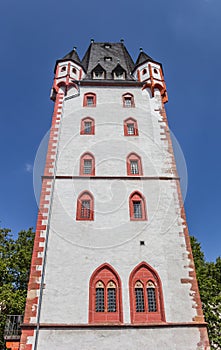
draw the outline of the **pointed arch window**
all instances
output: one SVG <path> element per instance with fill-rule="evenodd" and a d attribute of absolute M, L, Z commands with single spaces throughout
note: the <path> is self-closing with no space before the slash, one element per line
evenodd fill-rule
<path fill-rule="evenodd" d="M 81 120 L 81 125 L 80 134 L 83 135 L 94 135 L 95 133 L 95 123 L 93 118 L 89 117 L 86 117 Z"/>
<path fill-rule="evenodd" d="M 135 221 L 142 221 L 147 220 L 146 208 L 146 204 L 144 196 L 139 192 L 137 190 L 130 195 L 129 201 L 130 219 L 130 220 Z"/>
<path fill-rule="evenodd" d="M 128 119 L 124 120 L 124 136 L 138 136 L 138 128 L 137 121 L 133 118 L 126 118 Z"/>
<path fill-rule="evenodd" d="M 134 107 L 135 107 L 134 98 L 134 96 L 130 93 L 126 93 L 122 96 L 123 102 L 123 107 L 129 108 Z"/>
<path fill-rule="evenodd" d="M 89 221 L 95 220 L 94 219 L 94 201 L 93 197 L 91 193 L 87 191 L 86 191 L 82 193 L 81 193 L 78 198 L 77 201 L 77 209 L 76 220 Z"/>
<path fill-rule="evenodd" d="M 90 280 L 89 293 L 89 323 L 104 323 L 108 322 L 113 323 L 120 323 L 123 321 L 122 314 L 121 284 L 120 278 L 114 269 L 108 264 L 104 264 L 93 272 Z"/>
<path fill-rule="evenodd" d="M 146 263 L 142 262 L 131 273 L 129 282 L 130 296 L 131 318 L 131 323 L 138 323 L 161 322 L 165 322 L 165 315 L 163 301 L 162 288 L 160 279 L 156 271 L 152 268 Z"/>
<path fill-rule="evenodd" d="M 144 173 L 142 171 L 142 167 L 141 158 L 135 153 L 130 153 L 127 157 L 127 175 L 134 176 L 140 176 Z"/>
<path fill-rule="evenodd" d="M 94 156 L 90 153 L 88 152 L 83 154 L 80 159 L 80 175 L 85 176 L 94 176 L 95 174 L 95 160 Z"/>
<path fill-rule="evenodd" d="M 83 102 L 83 106 L 86 107 L 96 107 L 96 94 L 94 93 L 88 92 L 90 93 L 85 93 L 84 95 Z"/>

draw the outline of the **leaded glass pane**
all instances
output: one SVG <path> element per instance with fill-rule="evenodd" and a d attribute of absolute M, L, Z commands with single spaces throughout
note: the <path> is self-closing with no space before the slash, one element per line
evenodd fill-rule
<path fill-rule="evenodd" d="M 134 135 L 135 133 L 134 124 L 132 123 L 128 123 L 127 125 L 127 129 L 128 135 Z"/>
<path fill-rule="evenodd" d="M 93 102 L 94 100 L 92 96 L 88 96 L 87 99 L 87 106 L 93 106 Z"/>
<path fill-rule="evenodd" d="M 125 107 L 131 107 L 132 104 L 131 97 L 125 97 Z"/>
<path fill-rule="evenodd" d="M 136 160 L 131 160 L 130 163 L 131 170 L 131 174 L 139 174 L 138 161 Z"/>
<path fill-rule="evenodd" d="M 116 312 L 116 289 L 114 288 L 109 288 L 107 289 L 108 295 L 108 312 Z"/>
<path fill-rule="evenodd" d="M 147 292 L 148 304 L 148 311 L 151 312 L 155 312 L 157 311 L 156 304 L 155 288 L 147 288 Z"/>
<path fill-rule="evenodd" d="M 142 201 L 133 201 L 134 217 L 135 218 L 142 218 L 141 202 Z"/>
<path fill-rule="evenodd" d="M 84 174 L 91 174 L 92 172 L 92 160 L 84 160 Z"/>
<path fill-rule="evenodd" d="M 81 203 L 81 217 L 84 218 L 90 218 L 90 200 L 83 200 Z"/>
<path fill-rule="evenodd" d="M 88 121 L 84 122 L 84 133 L 87 134 L 91 134 L 92 132 L 92 122 Z"/>
<path fill-rule="evenodd" d="M 104 288 L 96 288 L 96 307 L 95 305 L 96 312 L 104 312 Z"/>
<path fill-rule="evenodd" d="M 143 312 L 145 311 L 144 306 L 144 301 L 143 288 L 135 288 L 136 305 L 136 312 Z"/>

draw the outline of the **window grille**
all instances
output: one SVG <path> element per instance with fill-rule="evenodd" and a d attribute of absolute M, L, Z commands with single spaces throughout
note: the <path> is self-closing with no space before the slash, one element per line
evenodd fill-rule
<path fill-rule="evenodd" d="M 104 312 L 105 308 L 104 307 L 104 288 L 96 288 L 96 306 L 95 308 L 96 312 Z"/>
<path fill-rule="evenodd" d="M 139 172 L 138 161 L 136 160 L 131 160 L 130 162 L 131 174 L 139 174 Z"/>
<path fill-rule="evenodd" d="M 83 200 L 81 204 L 81 218 L 90 218 L 90 200 Z"/>
<path fill-rule="evenodd" d="M 127 125 L 127 131 L 128 135 L 134 135 L 135 134 L 135 130 L 134 125 L 135 124 L 129 123 Z"/>
<path fill-rule="evenodd" d="M 92 160 L 84 160 L 84 168 L 83 173 L 86 174 L 91 174 L 92 172 Z"/>
<path fill-rule="evenodd" d="M 116 289 L 114 288 L 109 288 L 107 289 L 108 299 L 108 312 L 116 312 Z"/>
<path fill-rule="evenodd" d="M 89 121 L 85 121 L 84 124 L 84 133 L 87 134 L 91 134 L 92 132 L 92 122 Z"/>
<path fill-rule="evenodd" d="M 155 312 L 157 311 L 156 304 L 155 288 L 152 287 L 148 287 L 147 290 L 148 306 L 148 311 L 151 312 Z"/>
<path fill-rule="evenodd" d="M 133 204 L 134 214 L 134 218 L 142 218 L 142 214 L 141 201 L 134 201 Z"/>
<path fill-rule="evenodd" d="M 124 99 L 124 103 L 125 107 L 131 107 L 132 105 L 132 101 L 131 97 L 125 97 Z"/>
<path fill-rule="evenodd" d="M 144 312 L 145 310 L 144 305 L 144 301 L 143 288 L 135 288 L 136 305 L 136 312 Z"/>
<path fill-rule="evenodd" d="M 87 96 L 87 106 L 93 106 L 94 104 L 94 100 L 93 96 Z"/>
<path fill-rule="evenodd" d="M 20 327 L 23 321 L 23 316 L 21 315 L 8 315 L 6 320 L 4 332 L 4 336 L 5 340 L 8 339 L 19 339 L 21 334 L 21 327 Z"/>

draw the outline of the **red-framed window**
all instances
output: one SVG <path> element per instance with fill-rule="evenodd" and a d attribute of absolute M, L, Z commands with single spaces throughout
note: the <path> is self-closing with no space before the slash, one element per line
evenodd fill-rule
<path fill-rule="evenodd" d="M 89 289 L 89 323 L 122 323 L 123 321 L 122 305 L 121 286 L 121 282 L 118 274 L 110 265 L 106 263 L 97 268 L 92 275 L 90 280 Z"/>
<path fill-rule="evenodd" d="M 160 279 L 156 271 L 149 265 L 145 262 L 142 262 L 132 271 L 130 276 L 129 283 L 130 296 L 131 320 L 132 323 L 140 323 L 161 322 L 165 322 L 165 314 L 163 300 L 162 287 Z"/>
<path fill-rule="evenodd" d="M 135 153 L 130 153 L 127 157 L 127 175 L 134 176 L 139 176 L 143 175 L 142 169 L 142 165 L 140 156 L 139 156 Z"/>
<path fill-rule="evenodd" d="M 95 123 L 93 118 L 89 117 L 86 117 L 81 120 L 80 133 L 82 135 L 94 135 L 95 133 Z"/>
<path fill-rule="evenodd" d="M 94 219 L 94 199 L 92 195 L 89 191 L 83 191 L 79 196 L 77 200 L 77 207 L 76 220 L 89 221 L 95 220 Z"/>
<path fill-rule="evenodd" d="M 95 174 L 95 159 L 93 155 L 91 153 L 87 152 L 82 155 L 80 159 L 80 175 L 87 176 L 94 176 Z"/>
<path fill-rule="evenodd" d="M 86 107 L 96 107 L 96 94 L 94 93 L 88 92 L 90 93 L 85 93 L 84 95 L 83 102 L 83 106 Z"/>
<path fill-rule="evenodd" d="M 130 195 L 129 200 L 129 206 L 130 216 L 130 220 L 135 221 L 142 221 L 147 220 L 146 207 L 146 202 L 144 197 L 140 192 L 136 191 L 135 191 Z"/>
<path fill-rule="evenodd" d="M 134 98 L 133 94 L 129 93 L 125 93 L 122 97 L 123 103 L 123 107 L 128 108 L 135 107 Z"/>
<path fill-rule="evenodd" d="M 124 136 L 136 136 L 140 135 L 138 133 L 138 126 L 137 121 L 133 118 L 130 117 L 125 120 L 124 121 Z"/>

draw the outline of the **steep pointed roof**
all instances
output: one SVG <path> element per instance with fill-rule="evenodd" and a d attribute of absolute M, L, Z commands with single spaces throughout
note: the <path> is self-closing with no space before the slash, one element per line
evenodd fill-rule
<path fill-rule="evenodd" d="M 127 80 L 134 80 L 131 73 L 134 67 L 134 63 L 131 57 L 126 48 L 122 42 L 118 43 L 104 42 L 92 42 L 89 47 L 84 56 L 82 60 L 82 64 L 84 68 L 87 73 L 84 79 L 91 79 L 91 73 L 98 64 L 102 66 L 106 72 L 106 79 L 113 79 L 112 72 L 118 64 L 125 70 L 127 76 Z"/>
<path fill-rule="evenodd" d="M 153 60 L 150 56 L 145 53 L 146 52 L 141 51 L 139 55 L 135 64 L 137 66 L 147 61 L 153 61 Z"/>
<path fill-rule="evenodd" d="M 71 51 L 62 58 L 62 60 L 66 60 L 69 59 L 75 61 L 77 63 L 81 64 L 81 63 L 80 59 L 76 50 L 76 48 L 72 48 L 74 49 Z"/>

